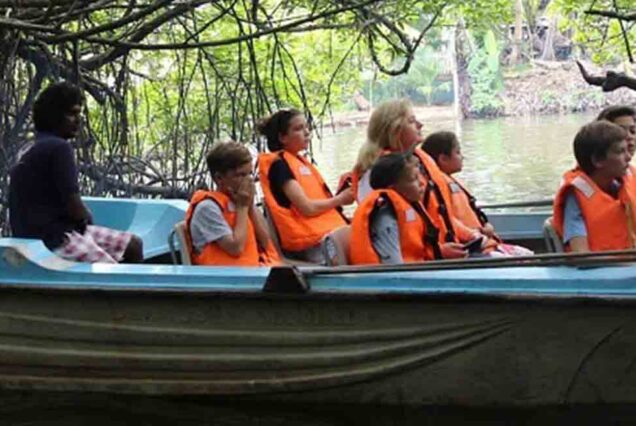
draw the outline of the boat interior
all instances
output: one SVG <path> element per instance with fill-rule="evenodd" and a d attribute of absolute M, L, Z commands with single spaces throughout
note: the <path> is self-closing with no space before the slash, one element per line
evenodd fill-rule
<path fill-rule="evenodd" d="M 176 289 L 240 291 L 306 292 L 310 288 L 333 292 L 370 291 L 438 292 L 444 290 L 465 292 L 510 289 L 520 292 L 540 288 L 544 291 L 579 291 L 587 283 L 587 292 L 605 291 L 615 286 L 619 292 L 631 291 L 631 277 L 636 276 L 636 253 L 632 251 L 574 254 L 558 253 L 562 248 L 550 224 L 550 212 L 546 209 L 538 211 L 504 211 L 500 205 L 493 208 L 488 217 L 504 241 L 534 249 L 535 256 L 508 258 L 474 258 L 399 265 L 354 266 L 347 264 L 348 229 L 342 229 L 324 237 L 323 249 L 329 260 L 329 266 L 292 261 L 292 266 L 265 268 L 217 267 L 190 267 L 184 247 L 183 218 L 188 205 L 185 200 L 145 200 L 88 198 L 84 200 L 94 213 L 95 223 L 135 233 L 143 239 L 146 263 L 142 265 L 76 263 L 62 259 L 50 252 L 40 240 L 0 238 L 0 282 L 11 285 L 41 285 L 86 288 L 91 287 Z M 614 268 L 608 276 L 608 268 Z"/>

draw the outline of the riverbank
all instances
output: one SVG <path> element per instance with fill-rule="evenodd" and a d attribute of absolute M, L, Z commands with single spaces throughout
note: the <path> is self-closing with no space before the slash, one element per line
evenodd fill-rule
<path fill-rule="evenodd" d="M 550 62 L 536 61 L 530 68 L 519 72 L 509 72 L 505 74 L 503 99 L 504 103 L 503 116 L 521 116 L 570 113 L 592 111 L 596 112 L 610 105 L 623 104 L 636 105 L 636 91 L 623 88 L 608 93 L 604 92 L 598 87 L 588 85 L 583 79 L 574 61 L 564 62 Z M 587 63 L 585 65 L 589 72 L 595 75 L 604 75 L 606 71 Z"/>
<path fill-rule="evenodd" d="M 334 114 L 332 118 L 325 119 L 323 123 L 324 128 L 332 130 L 366 127 L 370 118 L 371 111 L 344 111 Z M 439 105 L 425 106 L 415 105 L 413 109 L 416 116 L 420 118 L 425 118 L 430 121 L 442 121 L 455 120 L 457 117 L 453 105 Z"/>
<path fill-rule="evenodd" d="M 623 88 L 610 92 L 603 92 L 599 87 L 591 86 L 584 81 L 574 61 L 562 62 L 537 61 L 520 70 L 509 70 L 504 73 L 504 89 L 500 96 L 503 103 L 499 116 L 510 117 L 520 117 L 536 115 L 563 114 L 586 112 L 597 112 L 610 105 L 626 104 L 636 106 L 636 91 Z M 365 127 L 369 121 L 370 111 L 340 111 L 323 121 L 325 128 L 341 129 Z M 457 118 L 454 105 L 414 106 L 416 116 L 423 117 L 433 121 L 453 120 Z M 589 63 L 585 63 L 586 68 L 594 75 L 604 75 L 606 71 Z"/>

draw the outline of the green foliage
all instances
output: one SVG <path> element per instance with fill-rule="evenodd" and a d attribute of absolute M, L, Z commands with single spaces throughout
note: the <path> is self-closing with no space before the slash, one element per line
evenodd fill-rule
<path fill-rule="evenodd" d="M 459 20 L 463 20 L 467 28 L 479 31 L 491 30 L 494 26 L 507 25 L 513 22 L 513 0 L 467 0 L 465 1 L 452 2 L 446 12 L 444 20 L 448 23 L 453 24 Z"/>
<path fill-rule="evenodd" d="M 477 38 L 477 42 L 478 48 L 473 54 L 468 64 L 468 73 L 470 77 L 472 90 L 471 97 L 471 109 L 474 114 L 480 116 L 487 116 L 496 115 L 501 112 L 503 105 L 500 95 L 504 87 L 502 74 L 499 57 L 500 57 L 500 48 L 493 32 L 489 30 L 481 34 Z"/>
<path fill-rule="evenodd" d="M 636 12 L 636 3 L 632 0 L 553 0 L 548 8 L 554 13 L 559 13 L 564 19 L 560 20 L 559 25 L 562 32 L 570 31 L 574 42 L 578 45 L 580 53 L 585 56 L 589 55 L 594 62 L 605 65 L 617 65 L 627 57 L 627 50 L 620 23 L 615 19 L 592 15 L 584 13 L 592 9 L 602 11 L 615 11 L 615 5 L 620 13 L 626 14 Z M 624 25 L 632 47 L 636 41 L 636 26 L 625 21 Z"/>
<path fill-rule="evenodd" d="M 444 44 L 439 31 L 431 32 L 426 45 L 418 49 L 408 73 L 400 76 L 388 78 L 381 78 L 373 84 L 373 99 L 374 103 L 401 97 L 408 97 L 417 103 L 430 105 L 441 99 L 452 100 L 452 85 L 450 71 L 450 64 L 446 63 L 450 60 L 449 54 L 443 51 Z M 369 88 L 365 95 L 370 96 Z"/>

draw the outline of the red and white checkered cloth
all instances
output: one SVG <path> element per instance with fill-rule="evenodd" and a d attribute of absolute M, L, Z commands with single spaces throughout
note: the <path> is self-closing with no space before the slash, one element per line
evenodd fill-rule
<path fill-rule="evenodd" d="M 117 263 L 122 260 L 123 256 L 132 236 L 131 233 L 93 225 L 88 225 L 83 235 L 75 231 L 66 233 L 66 239 L 63 245 L 56 249 L 54 253 L 62 258 L 74 261 L 92 263 Z"/>

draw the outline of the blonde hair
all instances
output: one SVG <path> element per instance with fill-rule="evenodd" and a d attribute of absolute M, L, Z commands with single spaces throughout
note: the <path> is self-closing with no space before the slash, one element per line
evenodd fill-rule
<path fill-rule="evenodd" d="M 367 140 L 360 149 L 355 168 L 356 171 L 361 174 L 370 168 L 380 155 L 381 151 L 387 149 L 393 151 L 398 151 L 400 147 L 399 135 L 399 131 L 405 122 L 408 112 L 412 109 L 412 105 L 408 99 L 400 99 L 382 103 L 375 108 L 371 116 L 367 129 Z"/>

